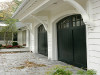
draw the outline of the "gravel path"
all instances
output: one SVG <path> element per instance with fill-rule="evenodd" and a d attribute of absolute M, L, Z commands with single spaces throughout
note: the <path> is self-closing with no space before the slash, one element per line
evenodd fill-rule
<path fill-rule="evenodd" d="M 45 75 L 45 74 L 48 70 L 48 68 L 50 68 L 55 65 L 60 65 L 69 66 L 68 64 L 58 61 L 52 61 L 47 59 L 47 57 L 39 54 L 34 54 L 30 52 L 23 52 L 21 53 L 3 53 L 5 54 L 0 53 L 0 75 Z M 68 68 L 75 73 L 77 72 L 75 71 L 80 69 L 76 67 L 75 67 L 71 68 Z M 38 63 L 38 65 L 40 64 L 43 66 L 37 66 Z M 32 63 L 33 62 L 35 63 Z"/>

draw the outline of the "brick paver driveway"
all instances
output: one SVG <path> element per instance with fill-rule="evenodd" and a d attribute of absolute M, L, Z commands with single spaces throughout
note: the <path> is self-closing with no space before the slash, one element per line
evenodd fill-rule
<path fill-rule="evenodd" d="M 46 59 L 48 58 L 44 56 L 39 54 L 34 54 L 30 52 L 24 52 L 20 53 L 6 53 L 4 54 L 0 53 L 0 75 L 45 75 L 45 73 L 48 69 L 49 68 L 55 65 L 61 65 L 59 64 L 63 65 L 67 65 L 68 67 L 68 64 L 58 61 L 53 61 Z M 71 68 L 69 69 L 72 70 L 73 72 L 77 72 L 75 70 L 79 68 L 76 67 Z"/>

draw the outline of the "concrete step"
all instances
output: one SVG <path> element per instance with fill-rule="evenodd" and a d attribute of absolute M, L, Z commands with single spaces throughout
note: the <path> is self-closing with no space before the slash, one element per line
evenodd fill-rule
<path fill-rule="evenodd" d="M 29 52 L 30 51 L 29 48 L 17 48 L 13 49 L 9 48 L 10 49 L 0 49 L 0 52 Z"/>

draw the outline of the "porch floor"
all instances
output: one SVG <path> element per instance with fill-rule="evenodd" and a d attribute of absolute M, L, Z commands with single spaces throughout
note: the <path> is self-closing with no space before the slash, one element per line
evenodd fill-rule
<path fill-rule="evenodd" d="M 16 52 L 18 53 L 0 53 L 0 75 L 45 75 L 45 72 L 49 71 L 48 70 L 48 68 L 50 68 L 55 65 L 58 65 L 71 66 L 67 64 L 60 61 L 52 61 L 47 59 L 47 57 L 40 54 L 34 54 L 30 52 L 18 52 L 20 53 Z M 27 64 L 29 62 L 33 62 L 37 64 L 45 64 L 41 66 L 36 66 L 30 65 Z M 74 75 L 75 75 L 77 69 L 78 70 L 81 68 L 73 67 L 68 69 L 74 72 Z M 25 63 L 26 61 L 26 65 L 27 65 L 29 66 L 26 66 L 25 67 Z"/>

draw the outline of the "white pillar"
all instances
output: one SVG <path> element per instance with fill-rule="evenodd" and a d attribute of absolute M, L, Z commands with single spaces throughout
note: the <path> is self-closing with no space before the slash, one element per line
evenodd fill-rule
<path fill-rule="evenodd" d="M 34 48 L 34 36 L 32 32 L 30 32 L 30 50 L 34 53 L 35 53 Z"/>
<path fill-rule="evenodd" d="M 56 27 L 55 29 L 56 25 L 55 27 L 53 25 L 53 28 L 51 24 L 50 27 L 48 29 L 48 59 L 53 60 L 58 60 L 58 56 L 57 52 L 58 54 L 57 49 L 57 42 L 56 31 Z"/>
<path fill-rule="evenodd" d="M 23 45 L 22 40 L 22 31 L 18 31 L 18 36 L 17 34 L 18 39 L 18 43 L 19 45 Z"/>
<path fill-rule="evenodd" d="M 26 33 L 26 47 L 29 47 L 29 30 L 27 28 Z"/>

